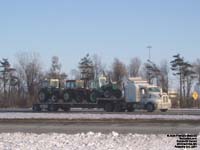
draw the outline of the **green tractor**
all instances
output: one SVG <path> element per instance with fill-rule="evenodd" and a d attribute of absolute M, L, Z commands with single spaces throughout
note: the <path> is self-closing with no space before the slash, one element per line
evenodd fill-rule
<path fill-rule="evenodd" d="M 101 76 L 92 82 L 91 83 L 91 89 L 93 89 L 90 95 L 90 99 L 93 101 L 96 101 L 96 98 L 120 98 L 122 97 L 122 93 L 120 89 L 116 86 L 118 85 L 110 81 L 108 82 L 107 78 L 103 76 Z"/>
<path fill-rule="evenodd" d="M 62 94 L 62 91 L 60 87 L 60 80 L 58 79 L 47 79 L 49 80 L 44 80 L 42 83 L 41 88 L 38 95 L 39 100 L 41 103 L 50 102 L 54 103 L 58 102 L 59 98 L 61 98 Z"/>
<path fill-rule="evenodd" d="M 91 91 L 90 89 L 84 87 L 84 81 L 82 80 L 67 80 L 65 86 L 63 94 L 63 99 L 65 103 L 89 103 L 91 102 L 89 98 Z"/>

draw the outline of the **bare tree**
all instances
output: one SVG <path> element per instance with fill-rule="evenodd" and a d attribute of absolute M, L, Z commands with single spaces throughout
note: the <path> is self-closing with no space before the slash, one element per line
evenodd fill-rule
<path fill-rule="evenodd" d="M 123 77 L 127 76 L 127 70 L 125 64 L 118 59 L 116 58 L 115 57 L 112 67 L 113 72 L 112 70 L 113 80 L 116 81 L 121 87 L 121 85 L 123 78 Z"/>
<path fill-rule="evenodd" d="M 102 64 L 101 57 L 96 54 L 95 53 L 92 57 L 92 61 L 94 66 L 94 78 L 97 78 L 101 73 L 102 75 L 105 69 L 105 65 Z"/>
<path fill-rule="evenodd" d="M 17 59 L 16 70 L 17 71 L 20 82 L 20 89 L 23 88 L 23 92 L 24 91 L 28 90 L 27 91 L 30 97 L 32 97 L 32 98 L 37 95 L 37 91 L 39 86 L 39 83 L 42 77 L 42 71 L 40 59 L 39 54 L 34 52 L 19 52 L 18 54 L 17 52 L 16 59 Z"/>
<path fill-rule="evenodd" d="M 162 88 L 164 92 L 168 92 L 169 80 L 169 65 L 167 61 L 165 60 L 164 59 L 161 63 L 159 68 L 160 72 L 160 80 L 159 81 Z"/>
<path fill-rule="evenodd" d="M 139 72 L 141 65 L 141 60 L 139 58 L 135 57 L 133 58 L 132 58 L 128 68 L 130 77 L 135 77 L 139 76 Z"/>

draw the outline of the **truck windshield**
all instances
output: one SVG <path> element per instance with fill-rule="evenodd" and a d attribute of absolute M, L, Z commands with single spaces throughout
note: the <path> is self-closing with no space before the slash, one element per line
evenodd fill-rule
<path fill-rule="evenodd" d="M 161 92 L 160 89 L 161 88 L 155 87 L 152 87 L 148 88 L 148 91 L 151 92 Z"/>

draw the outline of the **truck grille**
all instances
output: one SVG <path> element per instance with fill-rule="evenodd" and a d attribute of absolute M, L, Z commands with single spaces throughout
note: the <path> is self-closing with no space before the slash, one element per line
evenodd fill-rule
<path fill-rule="evenodd" d="M 167 96 L 163 96 L 163 103 L 168 103 L 168 97 Z"/>

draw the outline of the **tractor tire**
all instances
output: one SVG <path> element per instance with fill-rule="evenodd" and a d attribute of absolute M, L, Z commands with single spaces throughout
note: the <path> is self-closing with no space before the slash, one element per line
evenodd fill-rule
<path fill-rule="evenodd" d="M 112 112 L 113 111 L 113 107 L 112 103 L 106 103 L 104 107 L 104 110 L 107 112 Z"/>
<path fill-rule="evenodd" d="M 113 91 L 113 93 L 114 97 L 119 98 L 123 97 L 122 96 L 122 94 L 121 90 L 117 89 Z"/>
<path fill-rule="evenodd" d="M 64 102 L 70 102 L 71 101 L 69 92 L 64 92 L 63 98 Z"/>
<path fill-rule="evenodd" d="M 98 96 L 96 91 L 92 91 L 90 94 L 90 102 L 95 103 Z"/>
<path fill-rule="evenodd" d="M 154 105 L 152 103 L 148 103 L 146 106 L 147 111 L 149 112 L 153 112 L 154 110 Z"/>
<path fill-rule="evenodd" d="M 106 90 L 106 92 L 105 90 L 103 94 L 105 98 L 110 98 L 112 95 L 110 91 L 108 90 Z"/>
<path fill-rule="evenodd" d="M 46 100 L 47 102 L 47 95 L 45 91 L 40 91 L 38 95 L 39 102 L 44 103 Z"/>
<path fill-rule="evenodd" d="M 50 99 L 51 104 L 52 103 L 54 103 L 58 102 L 58 98 L 57 95 L 53 94 Z"/>

